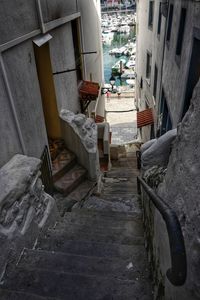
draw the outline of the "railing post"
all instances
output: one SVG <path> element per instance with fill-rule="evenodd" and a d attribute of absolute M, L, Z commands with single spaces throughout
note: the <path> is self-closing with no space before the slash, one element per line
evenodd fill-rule
<path fill-rule="evenodd" d="M 137 179 L 137 189 L 138 195 L 141 195 L 141 187 L 140 182 L 138 176 Z"/>
<path fill-rule="evenodd" d="M 139 149 L 137 152 L 136 150 L 137 164 L 137 169 L 140 170 L 141 168 L 141 152 Z"/>

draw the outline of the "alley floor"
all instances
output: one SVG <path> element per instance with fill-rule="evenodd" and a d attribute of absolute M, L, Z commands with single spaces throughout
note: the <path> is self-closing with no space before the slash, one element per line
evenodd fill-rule
<path fill-rule="evenodd" d="M 134 141 L 138 139 L 137 132 L 137 115 L 136 108 L 134 100 L 134 91 L 130 90 L 123 92 L 119 96 L 116 94 L 111 94 L 105 99 L 105 103 L 106 119 L 110 124 L 112 135 L 112 144 L 124 144 L 129 143 Z"/>

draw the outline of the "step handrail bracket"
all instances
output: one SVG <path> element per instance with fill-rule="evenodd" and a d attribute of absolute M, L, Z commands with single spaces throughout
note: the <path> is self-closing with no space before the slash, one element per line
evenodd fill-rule
<path fill-rule="evenodd" d="M 141 177 L 137 177 L 138 192 L 140 195 L 141 191 L 140 186 L 142 186 L 144 190 L 148 195 L 150 199 L 161 214 L 166 225 L 167 229 L 170 247 L 171 263 L 171 268 L 167 270 L 166 275 L 169 281 L 175 286 L 181 286 L 185 283 L 187 275 L 187 262 L 185 246 L 184 239 L 182 232 L 181 226 L 177 216 L 174 210 L 159 196 L 155 192 Z"/>

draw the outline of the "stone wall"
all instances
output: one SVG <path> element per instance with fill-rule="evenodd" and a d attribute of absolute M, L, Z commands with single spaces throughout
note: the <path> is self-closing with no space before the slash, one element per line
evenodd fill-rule
<path fill-rule="evenodd" d="M 143 197 L 144 208 L 145 216 L 144 220 L 146 227 L 146 235 L 149 258 L 151 262 L 154 275 L 155 293 L 155 299 L 175 300 L 179 299 L 186 300 L 190 299 L 195 300 L 200 299 L 200 277 L 199 273 L 200 265 L 200 208 L 200 187 L 199 183 L 200 173 L 200 125 L 199 121 L 200 109 L 200 80 L 194 91 L 190 107 L 178 129 L 178 133 L 173 147 L 164 181 L 158 186 L 157 193 L 175 210 L 181 225 L 185 241 L 187 260 L 187 265 L 188 271 L 186 283 L 181 287 L 176 287 L 171 284 L 166 277 L 166 271 L 171 266 L 171 262 L 169 248 L 169 242 L 165 224 L 160 214 L 149 200 L 145 194 Z"/>
<path fill-rule="evenodd" d="M 60 114 L 61 121 L 62 133 L 66 145 L 68 149 L 72 151 L 76 156 L 78 161 L 88 172 L 88 176 L 90 180 L 96 180 L 97 178 L 99 167 L 97 147 L 97 126 L 93 119 L 87 117 L 83 114 L 79 114 L 75 115 L 73 112 L 63 109 Z"/>
<path fill-rule="evenodd" d="M 21 155 L 15 155 L 9 162 L 0 169 L 0 188 L 1 192 L 0 197 L 0 234 L 1 248 L 0 275 L 8 260 L 14 257 L 17 251 L 18 254 L 26 244 L 33 244 L 39 233 L 42 230 L 55 221 L 57 216 L 57 210 L 55 200 L 49 195 L 45 193 L 40 177 L 40 160 L 34 158 Z"/>

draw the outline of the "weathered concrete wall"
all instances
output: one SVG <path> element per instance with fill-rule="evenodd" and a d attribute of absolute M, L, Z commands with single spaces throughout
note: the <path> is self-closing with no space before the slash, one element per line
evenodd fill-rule
<path fill-rule="evenodd" d="M 39 158 L 40 157 L 45 144 L 47 144 L 46 132 L 45 128 L 40 91 L 35 63 L 32 41 L 28 41 L 3 53 L 3 58 L 12 95 L 14 99 L 14 103 L 24 142 L 28 155 L 34 156 Z M 18 137 L 10 136 L 6 127 L 1 129 L 7 132 L 7 139 L 12 143 L 13 138 L 13 146 Z M 4 103 L 8 101 L 7 96 L 1 99 Z M 12 122 L 12 114 L 9 121 Z M 4 119 L 6 116 L 0 116 Z"/>
<path fill-rule="evenodd" d="M 166 231 L 166 227 L 159 213 L 148 200 L 144 198 L 146 233 L 148 244 L 149 255 L 153 266 L 155 290 L 155 300 L 158 293 L 159 299 L 174 300 L 180 299 L 185 300 L 189 299 L 194 300 L 200 299 L 200 279 L 199 275 L 200 261 L 200 235 L 199 231 L 200 225 L 200 203 L 199 199 L 200 189 L 199 183 L 200 171 L 200 156 L 199 152 L 200 146 L 200 126 L 199 122 L 200 108 L 200 80 L 194 92 L 191 105 L 182 122 L 178 130 L 178 134 L 173 147 L 168 166 L 166 175 L 163 183 L 159 185 L 157 192 L 175 211 L 180 221 L 185 241 L 188 273 L 185 285 L 181 287 L 173 287 L 166 277 L 166 270 L 170 267 L 171 263 L 169 253 L 169 241 Z"/>
<path fill-rule="evenodd" d="M 83 52 L 98 52 L 93 54 L 84 55 L 85 73 L 85 79 L 90 80 L 101 83 L 103 79 L 103 75 L 102 52 L 101 34 L 100 13 L 100 1 L 88 0 L 79 0 L 79 7 L 81 14 L 81 20 L 82 32 L 84 33 L 82 37 Z"/>
<path fill-rule="evenodd" d="M 76 5 L 76 1 L 57 0 L 41 0 L 41 4 L 44 21 L 46 23 L 56 19 L 64 17 L 71 14 L 76 13 L 77 7 Z"/>
<path fill-rule="evenodd" d="M 0 99 L 1 103 L 0 107 L 0 129 L 1 133 L 0 140 L 2 146 L 0 160 L 0 167 L 16 153 L 22 153 L 36 157 L 40 157 L 45 145 L 48 144 L 43 112 L 40 89 L 38 79 L 32 40 L 40 31 L 39 18 L 35 0 L 25 1 L 27 2 L 14 0 L 8 1 L 1 1 L 0 16 L 0 43 L 10 42 L 0 48 L 2 59 L 5 69 L 1 65 L 0 72 Z M 83 50 L 88 51 L 97 50 L 97 55 L 91 56 L 86 63 L 86 68 L 87 72 L 85 76 L 87 80 L 92 72 L 93 81 L 102 81 L 101 38 L 98 39 L 96 32 L 100 33 L 99 3 L 95 1 L 91 3 L 83 1 L 81 11 L 83 15 L 82 24 L 82 33 L 86 44 L 89 48 Z M 52 68 L 54 73 L 74 69 L 76 68 L 71 22 L 70 22 L 49 31 L 53 38 L 49 41 Z M 75 113 L 80 112 L 80 105 L 78 97 L 78 88 L 76 71 L 54 75 L 54 80 L 58 106 L 58 110 L 65 109 L 69 109 Z M 45 22 L 51 21 L 71 14 L 77 12 L 77 2 L 74 0 L 69 1 L 59 0 L 41 0 L 42 10 Z M 9 100 L 10 96 L 13 101 L 13 105 L 18 123 L 18 129 Z M 12 39 L 21 37 L 13 43 Z M 8 79 L 5 84 L 5 72 Z M 19 132 L 21 136 L 21 142 L 19 136 Z M 92 33 L 86 34 L 91 30 Z M 91 57 L 95 59 L 90 60 Z"/>
<path fill-rule="evenodd" d="M 58 72 L 69 70 L 75 70 L 76 66 L 74 51 L 73 39 L 72 34 L 71 22 L 52 31 L 51 34 L 53 38 L 50 42 L 50 49 L 53 73 Z M 76 71 L 72 71 L 59 74 L 54 74 L 54 80 L 56 92 L 58 106 L 58 110 L 65 109 L 69 109 L 75 113 L 80 112 L 80 106 L 78 96 L 77 80 Z"/>
<path fill-rule="evenodd" d="M 19 37 L 30 32 L 39 28 L 38 17 L 36 7 L 36 0 L 23 1 L 25 0 L 1 0 L 0 7 L 0 45 L 11 40 Z"/>
<path fill-rule="evenodd" d="M 163 73 L 163 85 L 166 97 L 168 102 L 174 128 L 181 119 L 186 87 L 187 79 L 189 68 L 193 43 L 193 31 L 195 27 L 200 29 L 200 3 L 194 3 L 194 1 L 180 1 L 175 0 L 177 1 L 173 1 L 174 7 L 174 13 L 172 26 L 171 37 L 169 47 L 165 47 L 165 53 Z M 176 54 L 177 37 L 178 33 L 181 7 L 187 8 L 187 13 L 184 36 L 182 48 L 182 53 L 180 59 L 180 63 L 181 64 L 177 63 Z"/>
<path fill-rule="evenodd" d="M 22 153 L 22 150 L 17 131 L 16 126 L 11 108 L 9 101 L 7 98 L 7 94 L 2 76 L 1 74 L 0 79 L 0 142 L 1 148 L 0 163 L 0 167 L 6 163 L 13 155 L 18 153 Z"/>

